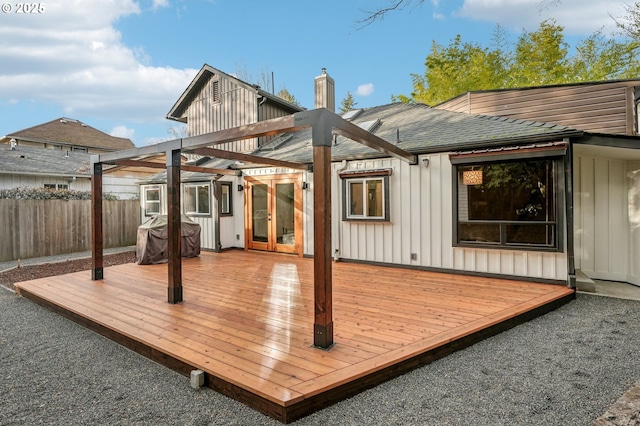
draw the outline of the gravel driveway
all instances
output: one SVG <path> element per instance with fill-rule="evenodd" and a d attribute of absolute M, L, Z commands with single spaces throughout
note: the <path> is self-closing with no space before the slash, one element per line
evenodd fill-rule
<path fill-rule="evenodd" d="M 640 302 L 578 294 L 577 300 L 555 311 L 360 394 L 296 422 L 300 425 L 588 425 L 606 411 L 640 376 Z M 209 389 L 195 390 L 189 387 L 189 380 L 0 287 L 0 425 L 44 424 L 57 425 L 208 425 L 276 425 L 281 424 Z"/>

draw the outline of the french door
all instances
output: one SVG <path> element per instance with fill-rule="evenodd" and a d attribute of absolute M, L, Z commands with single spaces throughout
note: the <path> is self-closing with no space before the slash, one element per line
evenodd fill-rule
<path fill-rule="evenodd" d="M 302 192 L 301 177 L 289 175 L 285 176 L 244 177 L 247 184 L 245 193 L 246 207 L 246 222 L 245 231 L 246 247 L 250 249 L 290 253 L 294 253 L 302 256 Z"/>

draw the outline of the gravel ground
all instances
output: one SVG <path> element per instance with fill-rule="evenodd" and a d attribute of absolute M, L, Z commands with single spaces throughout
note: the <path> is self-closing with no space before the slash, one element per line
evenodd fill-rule
<path fill-rule="evenodd" d="M 640 363 L 637 358 L 640 347 L 640 302 L 579 294 L 577 300 L 555 311 L 360 394 L 296 422 L 301 425 L 527 425 L 589 425 L 606 411 L 640 376 Z M 279 423 L 209 389 L 195 390 L 190 387 L 189 380 L 0 287 L 0 386 L 1 391 L 0 425 L 42 424 L 61 425 L 107 424 L 114 425 L 204 425 L 208 424 L 249 425 L 275 425 Z"/>

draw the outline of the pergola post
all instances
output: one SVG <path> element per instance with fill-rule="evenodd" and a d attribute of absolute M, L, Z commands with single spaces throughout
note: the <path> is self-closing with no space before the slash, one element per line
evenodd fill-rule
<path fill-rule="evenodd" d="M 313 156 L 314 224 L 314 346 L 325 349 L 330 348 L 334 343 L 332 312 L 332 269 L 331 246 L 331 145 L 332 138 L 331 126 L 326 120 L 319 120 L 319 123 L 314 124 L 312 130 Z"/>
<path fill-rule="evenodd" d="M 166 155 L 167 187 L 168 250 L 168 303 L 175 304 L 183 301 L 182 280 L 181 234 L 181 224 L 180 191 L 181 187 L 180 176 L 181 153 L 180 149 L 167 151 Z"/>
<path fill-rule="evenodd" d="M 102 280 L 104 277 L 103 269 L 104 265 L 103 260 L 103 218 L 102 195 L 102 163 L 92 162 L 91 179 L 91 188 L 92 192 L 91 205 L 91 248 L 92 254 L 91 258 L 92 266 L 92 280 Z"/>

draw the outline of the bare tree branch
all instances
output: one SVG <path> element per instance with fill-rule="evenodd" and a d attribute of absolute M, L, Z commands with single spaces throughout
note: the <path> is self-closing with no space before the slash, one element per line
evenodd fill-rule
<path fill-rule="evenodd" d="M 361 29 L 370 25 L 378 20 L 383 20 L 386 15 L 390 12 L 397 10 L 401 10 L 410 5 L 414 0 L 390 0 L 390 6 L 386 7 L 376 10 L 362 10 L 367 15 L 364 19 L 356 21 L 358 25 L 357 29 Z M 425 0 L 417 0 L 419 5 Z"/>

